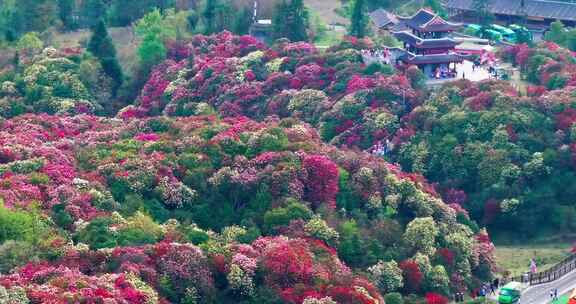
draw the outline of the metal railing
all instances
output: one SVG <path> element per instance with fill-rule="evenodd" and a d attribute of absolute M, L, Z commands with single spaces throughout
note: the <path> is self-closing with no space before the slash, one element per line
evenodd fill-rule
<path fill-rule="evenodd" d="M 533 273 L 529 273 L 516 277 L 510 278 L 511 281 L 515 281 L 529 284 L 530 286 L 542 284 L 551 282 L 561 278 L 568 273 L 576 269 L 576 254 L 571 254 L 571 255 L 549 269 L 541 272 Z"/>

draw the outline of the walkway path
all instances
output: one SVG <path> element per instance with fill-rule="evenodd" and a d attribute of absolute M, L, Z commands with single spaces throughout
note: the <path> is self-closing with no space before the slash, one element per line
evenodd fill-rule
<path fill-rule="evenodd" d="M 558 290 L 558 295 L 570 294 L 572 290 L 576 288 L 576 269 L 570 273 L 567 274 L 560 279 L 551 282 L 546 284 L 537 285 L 529 287 L 522 293 L 521 299 L 519 304 L 547 304 L 552 302 L 550 296 L 550 290 L 557 288 Z M 489 296 L 490 300 L 497 301 L 497 296 Z"/>
<path fill-rule="evenodd" d="M 538 285 L 533 286 L 528 288 L 523 294 L 521 298 L 521 304 L 539 304 L 550 303 L 550 290 L 554 288 L 558 288 L 558 294 L 561 295 L 568 293 L 576 287 L 576 271 L 571 271 L 573 272 L 567 274 L 560 279 L 546 284 Z"/>

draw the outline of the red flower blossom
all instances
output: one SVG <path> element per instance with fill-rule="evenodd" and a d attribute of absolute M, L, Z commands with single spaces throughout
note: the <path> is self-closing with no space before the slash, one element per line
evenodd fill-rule
<path fill-rule="evenodd" d="M 247 81 L 254 81 L 256 79 L 256 75 L 255 74 L 252 70 L 247 70 L 249 71 L 246 71 L 244 76 Z"/>

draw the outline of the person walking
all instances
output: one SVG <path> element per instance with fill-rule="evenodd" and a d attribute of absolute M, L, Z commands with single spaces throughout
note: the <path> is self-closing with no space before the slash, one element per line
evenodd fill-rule
<path fill-rule="evenodd" d="M 558 299 L 558 290 L 556 287 L 554 290 L 554 301 L 557 301 Z"/>
<path fill-rule="evenodd" d="M 551 301 L 554 301 L 554 289 L 551 289 L 550 291 L 550 295 Z"/>

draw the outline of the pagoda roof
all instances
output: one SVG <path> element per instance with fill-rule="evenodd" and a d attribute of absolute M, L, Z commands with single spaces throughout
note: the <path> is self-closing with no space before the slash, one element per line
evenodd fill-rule
<path fill-rule="evenodd" d="M 423 39 L 407 31 L 402 31 L 400 32 L 394 32 L 394 36 L 399 40 L 420 49 L 441 48 L 450 48 L 454 47 L 461 42 L 455 40 L 451 38 L 427 39 Z"/>
<path fill-rule="evenodd" d="M 391 25 L 396 25 L 398 22 L 398 18 L 392 13 L 388 12 L 388 11 L 381 8 L 369 13 L 369 16 L 373 23 L 379 28 L 385 27 Z"/>
<path fill-rule="evenodd" d="M 441 54 L 417 55 L 407 51 L 402 55 L 398 58 L 408 64 L 418 65 L 425 64 L 436 64 L 456 62 L 462 62 L 465 57 L 455 53 Z"/>
<path fill-rule="evenodd" d="M 488 9 L 490 13 L 503 15 L 520 16 L 525 15 L 529 17 L 533 17 L 551 19 L 557 19 L 567 21 L 576 21 L 576 4 L 565 1 L 537 0 L 511 1 L 512 0 L 491 0 L 488 5 Z M 469 11 L 474 11 L 474 0 L 447 0 L 444 4 L 445 8 Z M 522 7 L 522 2 L 524 3 L 524 7 Z"/>
<path fill-rule="evenodd" d="M 421 9 L 411 17 L 397 17 L 410 28 L 420 31 L 431 32 L 438 32 L 453 31 L 462 26 L 458 23 L 452 23 L 445 20 L 438 15 L 431 11 L 426 8 Z"/>

